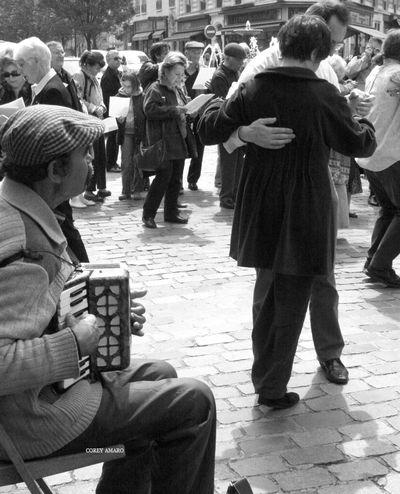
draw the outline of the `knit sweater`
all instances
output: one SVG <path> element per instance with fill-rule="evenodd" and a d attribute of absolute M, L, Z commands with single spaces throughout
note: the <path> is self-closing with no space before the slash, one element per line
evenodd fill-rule
<path fill-rule="evenodd" d="M 66 249 L 66 241 L 52 211 L 36 193 L 26 186 L 5 178 L 0 185 L 0 262 L 25 248 L 41 253 L 42 260 L 20 259 L 0 268 L 0 420 L 24 458 L 31 458 L 45 456 L 61 448 L 82 433 L 92 421 L 98 409 L 102 393 L 102 384 L 81 380 L 61 395 L 51 383 L 78 376 L 78 351 L 75 338 L 71 330 L 66 328 L 52 334 L 46 334 L 46 330 L 54 313 L 65 282 L 73 270 Z M 7 457 L 0 447 L 0 460 Z"/>

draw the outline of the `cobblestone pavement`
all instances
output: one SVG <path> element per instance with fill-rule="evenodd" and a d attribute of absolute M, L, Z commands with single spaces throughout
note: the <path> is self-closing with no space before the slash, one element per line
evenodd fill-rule
<path fill-rule="evenodd" d="M 216 494 L 225 493 L 229 479 L 247 475 L 255 493 L 363 494 L 400 493 L 400 385 L 399 381 L 400 359 L 400 291 L 366 282 L 362 267 L 377 209 L 367 205 L 368 186 L 364 183 L 365 194 L 353 197 L 353 211 L 358 212 L 358 219 L 351 219 L 351 229 L 339 231 L 336 274 L 340 298 L 340 320 L 346 343 L 343 360 L 350 370 L 350 382 L 345 386 L 330 385 L 322 374 L 315 356 L 308 318 L 302 334 L 289 387 L 300 394 L 302 400 L 295 408 L 284 411 L 271 411 L 267 407 L 257 406 L 250 379 L 251 357 L 251 304 L 254 275 L 251 269 L 238 268 L 228 256 L 229 239 L 232 211 L 220 209 L 213 181 L 216 158 L 216 148 L 206 148 L 204 170 L 197 192 L 186 191 L 181 199 L 188 204 L 189 224 L 184 226 L 164 224 L 159 213 L 157 230 L 146 230 L 141 225 L 141 202 L 119 202 L 120 175 L 109 174 L 109 186 L 113 194 L 104 204 L 76 212 L 77 224 L 82 233 L 92 261 L 126 261 L 130 267 L 134 287 L 149 289 L 144 301 L 147 309 L 146 335 L 142 338 L 134 338 L 132 356 L 165 358 L 176 367 L 179 375 L 197 377 L 210 385 L 216 398 L 218 410 L 218 432 L 216 478 Z M 101 467 L 97 465 L 50 478 L 57 494 L 93 493 Z M 0 488 L 0 492 L 25 492 L 14 488 Z"/>

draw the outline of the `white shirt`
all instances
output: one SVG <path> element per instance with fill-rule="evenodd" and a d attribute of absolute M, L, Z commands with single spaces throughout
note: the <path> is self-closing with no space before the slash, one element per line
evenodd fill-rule
<path fill-rule="evenodd" d="M 52 67 L 47 74 L 36 84 L 31 85 L 32 91 L 32 103 L 35 98 L 44 88 L 49 81 L 56 75 L 58 74 L 56 72 Z"/>
<path fill-rule="evenodd" d="M 375 134 L 377 143 L 377 147 L 373 155 L 367 158 L 357 158 L 356 161 L 361 167 L 371 171 L 378 172 L 388 168 L 400 159 L 400 62 L 392 59 L 386 59 L 383 65 L 375 67 L 367 77 L 365 90 L 376 98 L 374 98 L 371 110 L 367 117 L 372 123 L 376 130 Z"/>
<path fill-rule="evenodd" d="M 237 83 L 232 84 L 227 96 L 227 98 L 233 95 L 239 85 L 248 81 L 249 80 L 254 78 L 256 74 L 267 71 L 267 69 L 281 66 L 282 60 L 278 42 L 277 42 L 260 53 L 248 63 L 241 74 Z M 316 73 L 319 78 L 324 79 L 331 83 L 339 90 L 339 82 L 336 74 L 326 58 L 325 60 L 322 60 Z M 228 153 L 231 153 L 237 148 L 246 144 L 238 137 L 238 128 L 224 144 L 224 146 Z"/>

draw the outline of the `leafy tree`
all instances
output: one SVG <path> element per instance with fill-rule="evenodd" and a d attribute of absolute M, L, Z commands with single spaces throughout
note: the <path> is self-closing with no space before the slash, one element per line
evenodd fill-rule
<path fill-rule="evenodd" d="M 127 21 L 134 15 L 133 0 L 39 0 L 38 5 L 41 10 L 45 12 L 54 19 L 61 20 L 65 27 L 69 28 L 70 33 L 82 34 L 85 37 L 88 49 L 96 48 L 96 37 L 102 32 L 109 31 L 117 25 Z"/>

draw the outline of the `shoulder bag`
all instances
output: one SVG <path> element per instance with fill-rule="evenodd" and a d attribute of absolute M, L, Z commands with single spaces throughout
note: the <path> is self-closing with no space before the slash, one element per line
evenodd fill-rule
<path fill-rule="evenodd" d="M 139 146 L 139 150 L 137 158 L 137 165 L 139 170 L 146 171 L 150 171 L 156 172 L 161 169 L 165 167 L 167 162 L 168 162 L 167 157 L 166 147 L 164 135 L 165 125 L 163 121 L 162 126 L 162 133 L 161 138 L 153 144 L 147 147 L 141 142 Z"/>

